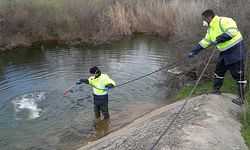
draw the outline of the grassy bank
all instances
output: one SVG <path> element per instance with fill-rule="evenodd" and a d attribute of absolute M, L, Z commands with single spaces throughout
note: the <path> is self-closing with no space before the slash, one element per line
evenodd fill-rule
<path fill-rule="evenodd" d="M 120 38 L 126 36 L 137 33 L 151 34 L 165 36 L 176 35 L 193 43 L 198 41 L 201 37 L 202 29 L 201 13 L 206 9 L 211 8 L 219 15 L 230 16 L 234 17 L 239 23 L 241 29 L 246 33 L 248 29 L 250 9 L 246 9 L 250 6 L 249 0 L 242 0 L 241 3 L 236 3 L 232 0 L 202 1 L 191 0 L 187 1 L 177 0 L 107 0 L 40 0 L 1 0 L 0 5 L 0 47 L 10 49 L 19 45 L 30 45 L 33 41 L 54 40 L 65 42 L 72 44 L 87 43 L 91 44 L 106 43 Z"/>
<path fill-rule="evenodd" d="M 247 110 L 245 114 L 243 114 L 240 116 L 243 127 L 242 134 L 245 140 L 245 142 L 249 149 L 250 149 L 250 108 L 250 91 L 248 90 L 247 89 L 246 98 L 247 101 L 246 106 L 247 107 L 246 110 Z M 227 93 L 232 93 L 237 94 L 237 88 L 236 81 L 231 78 L 232 77 L 226 76 L 222 87 L 221 91 Z M 194 92 L 192 96 L 195 96 L 206 93 L 209 91 L 211 91 L 213 88 L 213 83 L 214 82 L 210 81 L 206 83 L 202 83 L 201 85 L 198 85 Z M 187 97 L 191 91 L 193 87 L 186 87 L 182 89 L 177 97 L 179 99 L 181 99 Z"/>

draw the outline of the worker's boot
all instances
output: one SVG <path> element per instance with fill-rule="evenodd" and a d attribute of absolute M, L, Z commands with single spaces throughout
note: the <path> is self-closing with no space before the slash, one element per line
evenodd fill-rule
<path fill-rule="evenodd" d="M 214 81 L 214 85 L 213 90 L 209 93 L 214 94 L 220 95 L 221 93 L 220 88 L 222 87 L 224 79 L 222 78 L 215 78 Z"/>
<path fill-rule="evenodd" d="M 232 102 L 240 106 L 244 104 L 245 92 L 245 83 L 238 83 L 238 87 L 239 97 L 237 98 L 232 100 Z"/>

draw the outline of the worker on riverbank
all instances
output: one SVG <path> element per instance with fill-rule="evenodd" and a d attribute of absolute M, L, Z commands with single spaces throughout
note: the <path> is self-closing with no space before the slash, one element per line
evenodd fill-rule
<path fill-rule="evenodd" d="M 114 87 L 115 86 L 115 82 L 111 79 L 109 77 L 107 74 L 102 74 L 100 69 L 96 66 L 91 68 L 90 69 L 89 71 L 91 76 L 87 79 L 81 79 L 75 83 L 78 85 L 82 83 L 89 84 L 93 86 L 94 105 L 94 110 L 96 118 L 99 119 L 101 115 L 101 112 L 104 117 L 104 119 L 109 119 L 108 99 L 108 90 Z"/>
<path fill-rule="evenodd" d="M 243 38 L 238 28 L 236 22 L 232 18 L 224 17 L 220 17 L 214 14 L 213 10 L 207 10 L 202 13 L 203 26 L 208 26 L 207 32 L 205 36 L 188 54 L 189 58 L 197 54 L 202 50 L 212 45 L 216 46 L 220 52 L 217 62 L 215 70 L 215 77 L 213 91 L 212 93 L 217 94 L 221 94 L 220 88 L 222 87 L 225 74 L 228 69 L 232 77 L 237 81 L 238 87 L 239 97 L 231 101 L 239 105 L 244 104 L 246 81 L 244 78 L 244 60 L 246 57 L 246 48 L 244 43 Z"/>

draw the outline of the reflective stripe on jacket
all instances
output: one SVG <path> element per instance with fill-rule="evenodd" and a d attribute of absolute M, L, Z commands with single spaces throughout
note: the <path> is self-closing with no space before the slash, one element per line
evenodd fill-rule
<path fill-rule="evenodd" d="M 102 74 L 97 78 L 96 78 L 92 76 L 88 79 L 90 85 L 93 85 L 93 94 L 96 95 L 104 95 L 108 94 L 108 92 L 104 90 L 101 90 L 105 88 L 105 85 L 110 84 L 110 83 L 114 85 L 115 87 L 115 83 L 112 79 L 111 80 L 107 74 Z"/>
<path fill-rule="evenodd" d="M 210 23 L 208 28 L 207 33 L 205 36 L 199 43 L 203 48 L 206 48 L 211 45 L 211 43 L 215 41 L 217 37 L 224 33 L 228 34 L 232 39 L 218 44 L 217 47 L 219 50 L 220 51 L 224 51 L 234 46 L 243 40 L 242 36 L 239 30 L 238 30 L 236 22 L 232 19 L 231 18 L 215 16 Z"/>

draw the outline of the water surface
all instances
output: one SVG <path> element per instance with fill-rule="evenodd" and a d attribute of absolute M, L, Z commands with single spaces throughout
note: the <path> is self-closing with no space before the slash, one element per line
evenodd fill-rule
<path fill-rule="evenodd" d="M 145 36 L 136 36 L 119 41 L 112 44 L 94 47 L 90 47 L 78 46 L 80 47 L 45 45 L 37 46 L 30 48 L 20 49 L 0 54 L 0 149 L 73 149 L 83 145 L 90 141 L 95 140 L 129 123 L 135 119 L 153 110 L 169 103 L 169 98 L 175 94 L 176 90 L 172 84 L 165 86 L 159 86 L 163 80 L 168 80 L 169 75 L 165 72 L 158 73 L 109 91 L 109 106 L 111 118 L 109 122 L 99 121 L 95 121 L 93 109 L 92 90 L 89 85 L 81 85 L 77 86 L 73 89 L 73 93 L 63 96 L 63 92 L 74 84 L 78 79 L 89 77 L 89 68 L 93 66 L 97 66 L 101 69 L 103 73 L 107 73 L 118 85 L 156 70 L 165 65 L 175 62 L 178 57 L 182 55 L 179 51 L 169 46 L 164 38 Z"/>

